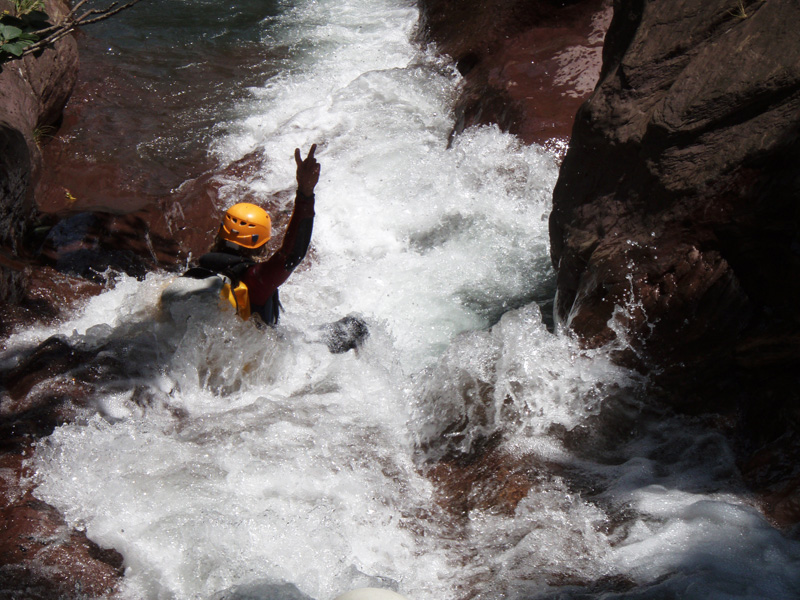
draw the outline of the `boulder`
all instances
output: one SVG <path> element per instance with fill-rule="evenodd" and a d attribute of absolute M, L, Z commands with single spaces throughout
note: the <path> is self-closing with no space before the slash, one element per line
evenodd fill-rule
<path fill-rule="evenodd" d="M 725 0 L 677 0 L 668 3 L 645 0 L 618 0 L 606 38 L 600 82 L 591 97 L 581 106 L 554 193 L 554 206 L 550 221 L 551 255 L 558 273 L 556 317 L 590 346 L 618 343 L 621 359 L 650 372 L 669 388 L 674 404 L 701 409 L 722 404 L 748 412 L 756 397 L 770 405 L 768 410 L 797 421 L 793 409 L 779 398 L 787 393 L 796 398 L 794 375 L 800 348 L 800 238 L 797 231 L 800 194 L 800 49 L 793 23 L 800 17 L 800 5 L 790 0 L 733 3 Z"/>

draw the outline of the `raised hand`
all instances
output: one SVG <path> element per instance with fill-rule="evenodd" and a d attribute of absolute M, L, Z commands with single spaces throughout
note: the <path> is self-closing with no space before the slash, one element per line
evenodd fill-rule
<path fill-rule="evenodd" d="M 295 151 L 295 160 L 297 164 L 297 176 L 298 190 L 300 194 L 306 197 L 311 197 L 314 193 L 314 189 L 319 179 L 320 171 L 320 166 L 314 157 L 317 145 L 313 143 L 306 158 L 302 159 L 301 153 L 299 147 Z"/>

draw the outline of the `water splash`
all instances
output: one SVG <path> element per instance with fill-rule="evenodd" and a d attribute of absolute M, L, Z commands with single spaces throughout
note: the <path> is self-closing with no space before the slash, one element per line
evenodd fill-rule
<path fill-rule="evenodd" d="M 222 202 L 233 203 L 244 186 L 258 198 L 293 187 L 293 148 L 318 143 L 323 172 L 318 190 L 312 266 L 295 274 L 281 291 L 287 312 L 280 328 L 264 332 L 208 304 L 164 308 L 158 299 L 171 276 L 153 273 L 142 283 L 121 277 L 114 288 L 88 302 L 81 313 L 55 328 L 25 330 L 10 342 L 21 348 L 56 333 L 114 366 L 95 387 L 95 416 L 60 428 L 38 447 L 34 462 L 38 494 L 101 545 L 117 548 L 125 557 L 125 596 L 132 598 L 277 598 L 329 600 L 348 588 L 389 586 L 416 600 L 526 598 L 788 597 L 798 586 L 798 546 L 768 526 L 743 493 L 727 445 L 698 423 L 649 406 L 637 376 L 612 365 L 605 350 L 587 351 L 567 335 L 550 333 L 534 300 L 552 290 L 546 224 L 556 167 L 551 155 L 490 127 L 468 131 L 447 150 L 456 73 L 407 42 L 418 18 L 414 9 L 388 1 L 315 1 L 289 5 L 265 30 L 263 42 L 287 57 L 281 73 L 234 105 L 230 119 L 218 125 L 212 150 L 224 164 L 258 150 L 269 158 L 263 170 L 247 180 L 222 181 Z M 436 459 L 468 461 L 487 439 L 527 471 L 529 490 L 508 514 L 478 504 L 456 515 L 440 503 L 434 483 L 423 474 Z M 372 335 L 358 354 L 331 355 L 313 334 L 319 326 L 353 311 L 365 317 Z"/>

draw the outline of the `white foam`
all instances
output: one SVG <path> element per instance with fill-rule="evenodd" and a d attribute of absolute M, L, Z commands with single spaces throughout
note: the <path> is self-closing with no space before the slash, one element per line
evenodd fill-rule
<path fill-rule="evenodd" d="M 168 319 L 158 303 L 169 277 L 152 273 L 143 283 L 125 277 L 62 326 L 22 331 L 12 342 L 21 348 L 57 333 L 86 348 L 100 348 L 127 368 L 97 386 L 97 416 L 87 424 L 64 425 L 39 446 L 35 459 L 37 493 L 100 544 L 118 549 L 126 560 L 126 598 L 257 598 L 330 600 L 349 588 L 393 588 L 413 600 L 553 597 L 553 587 L 588 584 L 610 578 L 632 581 L 640 590 L 709 597 L 783 598 L 797 581 L 797 546 L 769 527 L 730 481 L 735 469 L 724 442 L 667 415 L 661 429 L 616 432 L 611 450 L 600 444 L 595 455 L 569 443 L 587 426 L 601 426 L 600 409 L 623 401 L 612 393 L 632 384 L 633 375 L 613 366 L 604 351 L 586 352 L 572 338 L 547 332 L 537 306 L 527 305 L 531 292 L 549 288 L 552 279 L 547 246 L 547 214 L 557 166 L 545 152 L 489 127 L 469 131 L 446 148 L 457 75 L 407 41 L 417 20 L 416 10 L 384 0 L 297 2 L 265 43 L 287 47 L 293 63 L 237 109 L 239 118 L 220 125 L 214 152 L 226 163 L 261 148 L 270 159 L 264 171 L 245 181 L 222 182 L 223 201 L 234 202 L 243 185 L 265 194 L 294 187 L 293 148 L 318 143 L 322 174 L 318 189 L 312 260 L 281 288 L 286 311 L 280 327 L 264 332 L 212 306 L 177 308 Z M 495 434 L 504 438 L 501 450 L 527 468 L 532 488 L 510 516 L 487 507 L 453 518 L 438 507 L 432 483 L 423 475 L 428 459 L 469 451 Z M 314 337 L 316 327 L 353 311 L 363 315 L 372 335 L 358 354 L 331 355 Z M 662 457 L 672 440 L 678 440 L 679 458 Z M 645 411 L 633 397 L 628 412 Z"/>

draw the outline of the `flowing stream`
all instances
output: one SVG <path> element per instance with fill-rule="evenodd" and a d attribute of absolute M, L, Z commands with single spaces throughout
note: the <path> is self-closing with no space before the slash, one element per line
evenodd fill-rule
<path fill-rule="evenodd" d="M 244 193 L 267 197 L 294 187 L 293 149 L 317 143 L 321 168 L 312 254 L 281 290 L 286 311 L 279 327 L 265 332 L 199 300 L 162 307 L 159 296 L 173 276 L 152 272 L 143 282 L 122 276 L 64 323 L 18 331 L 8 344 L 19 350 L 55 334 L 98 355 L 93 405 L 81 422 L 62 426 L 39 445 L 33 459 L 37 494 L 100 545 L 117 549 L 125 559 L 124 598 L 328 600 L 353 587 L 389 587 L 414 600 L 573 598 L 800 598 L 800 545 L 770 526 L 744 491 L 725 440 L 698 421 L 649 407 L 642 379 L 611 364 L 606 350 L 583 351 L 572 338 L 548 326 L 554 276 L 548 254 L 547 218 L 558 167 L 553 155 L 492 128 L 470 129 L 447 146 L 458 76 L 448 64 L 411 41 L 419 18 L 414 4 L 397 0 L 306 0 L 240 3 L 230 22 L 219 19 L 217 2 L 162 0 L 153 37 L 153 82 L 164 81 L 166 54 L 183 63 L 167 87 L 194 69 L 193 83 L 183 83 L 190 98 L 163 130 L 135 145 L 137 159 L 179 161 L 198 143 L 222 166 L 258 150 L 270 159 L 256 175 L 221 180 L 221 197 L 228 206 Z M 475 497 L 462 513 L 452 510 L 429 471 L 439 460 L 461 459 L 492 442 L 512 465 L 523 465 L 531 483 L 512 512 Z M 359 314 L 370 326 L 370 337 L 359 351 L 332 355 L 320 341 L 319 327 L 348 314 Z M 216 54 L 237 47 L 262 48 L 263 61 L 252 59 L 236 87 L 212 69 Z M 147 21 L 105 33 L 118 54 L 134 47 Z M 209 68 L 207 89 L 202 89 L 203 64 Z"/>

